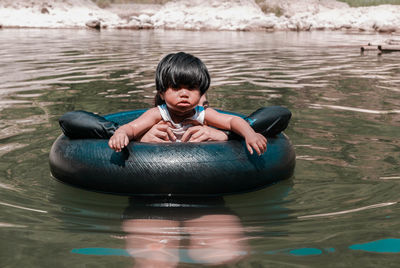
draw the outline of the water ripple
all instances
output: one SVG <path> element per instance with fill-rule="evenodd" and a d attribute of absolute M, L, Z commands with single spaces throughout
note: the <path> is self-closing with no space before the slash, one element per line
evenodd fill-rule
<path fill-rule="evenodd" d="M 317 214 L 311 215 L 299 216 L 299 219 L 306 219 L 310 218 L 323 217 L 334 216 L 352 213 L 361 211 L 366 210 L 378 208 L 385 207 L 397 204 L 397 202 L 388 202 L 384 203 L 376 204 L 358 208 L 341 211 L 326 213 Z"/>

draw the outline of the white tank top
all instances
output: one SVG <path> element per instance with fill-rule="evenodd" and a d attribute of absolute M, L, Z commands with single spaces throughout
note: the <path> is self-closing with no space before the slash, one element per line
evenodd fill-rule
<path fill-rule="evenodd" d="M 174 126 L 170 128 L 175 135 L 177 139 L 176 142 L 180 142 L 183 135 L 187 129 L 193 125 L 193 124 L 189 122 L 192 120 L 199 122 L 202 126 L 204 122 L 205 112 L 204 107 L 200 106 L 197 106 L 193 109 L 195 109 L 195 113 L 193 116 L 184 120 L 180 123 L 174 123 L 170 115 L 166 104 L 161 104 L 163 105 L 158 105 L 158 108 L 160 112 L 162 118 L 165 122 L 169 122 Z M 188 122 L 185 123 L 186 120 L 188 120 Z"/>

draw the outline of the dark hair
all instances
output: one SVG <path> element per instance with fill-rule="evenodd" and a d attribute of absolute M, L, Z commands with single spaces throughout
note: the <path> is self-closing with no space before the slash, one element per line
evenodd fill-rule
<path fill-rule="evenodd" d="M 159 105 L 165 102 L 161 98 L 160 93 L 164 92 L 169 88 L 179 88 L 182 86 L 186 86 L 191 89 L 198 88 L 202 96 L 207 91 L 210 85 L 210 76 L 204 63 L 198 58 L 190 54 L 180 52 L 178 53 L 173 53 L 166 56 L 160 61 L 157 67 L 155 80 L 157 93 L 155 97 L 155 106 Z"/>

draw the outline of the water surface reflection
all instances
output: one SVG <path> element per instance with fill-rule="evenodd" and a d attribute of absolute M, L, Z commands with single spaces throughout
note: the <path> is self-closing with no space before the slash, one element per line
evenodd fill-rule
<path fill-rule="evenodd" d="M 124 212 L 123 229 L 127 234 L 126 239 L 127 252 L 135 259 L 135 267 L 176 267 L 182 258 L 186 262 L 217 265 L 233 263 L 245 257 L 248 251 L 248 242 L 239 217 L 225 205 L 223 198 L 167 198 L 159 199 L 145 198 L 130 198 L 130 207 Z"/>

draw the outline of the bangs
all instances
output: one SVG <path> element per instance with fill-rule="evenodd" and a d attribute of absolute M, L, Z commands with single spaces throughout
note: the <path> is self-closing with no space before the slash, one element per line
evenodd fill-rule
<path fill-rule="evenodd" d="M 206 92 L 210 84 L 210 77 L 207 68 L 201 60 L 189 54 L 181 52 L 180 53 L 167 55 L 160 63 L 157 68 L 156 75 L 156 83 L 157 91 L 161 92 L 165 92 L 167 88 L 174 88 L 187 87 L 190 89 L 199 89 L 202 95 Z"/>
<path fill-rule="evenodd" d="M 209 79 L 207 75 L 202 68 L 198 68 L 197 63 L 193 61 L 188 64 L 178 64 L 171 66 L 170 70 L 165 78 L 165 82 L 168 82 L 168 87 L 177 88 L 181 88 L 179 87 L 185 86 L 191 89 L 200 89 L 200 91 L 204 91 L 205 88 L 208 88 L 208 84 L 207 82 Z"/>

